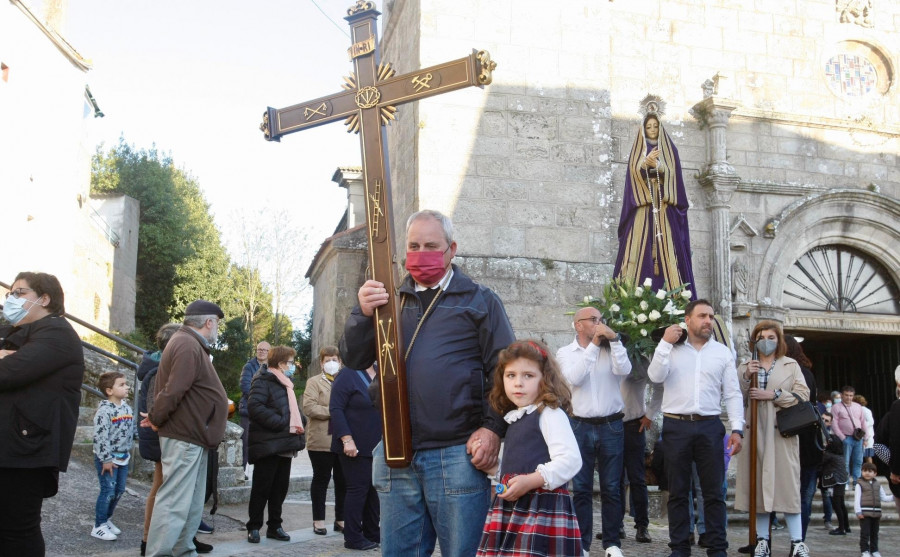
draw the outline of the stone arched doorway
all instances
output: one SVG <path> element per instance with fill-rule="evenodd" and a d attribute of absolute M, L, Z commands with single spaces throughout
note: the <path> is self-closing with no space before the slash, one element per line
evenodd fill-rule
<path fill-rule="evenodd" d="M 797 202 L 769 224 L 766 231 L 772 241 L 765 255 L 758 285 L 758 298 L 769 313 L 783 316 L 785 330 L 805 339 L 803 346 L 812 361 L 819 391 L 839 389 L 846 384 L 854 385 L 859 393 L 865 395 L 876 418 L 886 412 L 894 397 L 893 370 L 900 362 L 900 315 L 898 297 L 900 276 L 900 203 L 889 197 L 862 190 L 834 190 Z"/>

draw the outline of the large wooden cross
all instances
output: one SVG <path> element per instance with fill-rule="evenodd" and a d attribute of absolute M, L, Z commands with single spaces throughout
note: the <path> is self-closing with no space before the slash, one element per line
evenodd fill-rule
<path fill-rule="evenodd" d="M 399 326 L 399 284 L 392 226 L 392 204 L 384 126 L 393 120 L 397 105 L 466 87 L 490 85 L 495 64 L 486 51 L 474 51 L 467 57 L 396 77 L 389 64 L 381 64 L 376 31 L 377 12 L 373 2 L 360 0 L 347 11 L 352 43 L 348 51 L 356 71 L 349 77 L 345 77 L 344 91 L 281 109 L 267 108 L 260 127 L 267 141 L 280 141 L 281 136 L 343 119 L 349 131 L 360 133 L 368 235 L 369 267 L 372 279 L 383 283 L 390 296 L 388 304 L 376 309 L 374 318 L 380 378 L 385 460 L 389 466 L 397 468 L 408 466 L 412 459 L 411 434 L 405 365 Z"/>

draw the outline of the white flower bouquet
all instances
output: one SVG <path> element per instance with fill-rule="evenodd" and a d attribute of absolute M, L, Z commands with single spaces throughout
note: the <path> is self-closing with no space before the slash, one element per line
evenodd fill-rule
<path fill-rule="evenodd" d="M 602 288 L 602 297 L 585 296 L 584 301 L 578 307 L 595 307 L 600 311 L 607 325 L 615 331 L 627 336 L 626 345 L 629 355 L 633 360 L 640 356 L 651 358 L 658 342 L 651 339 L 650 334 L 653 330 L 675 324 L 683 325 L 684 309 L 691 297 L 691 292 L 686 283 L 668 291 L 661 289 L 653 292 L 651 279 L 647 278 L 640 286 L 617 278 Z"/>

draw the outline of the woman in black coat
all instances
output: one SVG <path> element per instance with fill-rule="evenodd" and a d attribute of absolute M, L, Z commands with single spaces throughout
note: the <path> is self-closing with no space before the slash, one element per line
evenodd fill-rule
<path fill-rule="evenodd" d="M 372 485 L 372 451 L 381 438 L 381 412 L 372 405 L 368 390 L 376 372 L 370 367 L 366 372 L 344 368 L 337 376 L 333 384 L 329 408 L 332 428 L 332 452 L 339 454 L 346 487 L 346 493 L 344 505 L 344 529 L 345 547 L 349 549 L 367 550 L 376 548 L 380 542 L 380 506 L 377 493 Z"/>
<path fill-rule="evenodd" d="M 816 482 L 818 471 L 822 461 L 822 450 L 818 447 L 816 438 L 819 434 L 816 429 L 804 431 L 798 434 L 800 457 L 800 479 L 801 513 L 803 541 L 805 541 L 811 514 L 811 503 L 816 490 Z M 787 356 L 797 361 L 810 392 L 809 401 L 817 400 L 817 390 L 814 376 L 811 370 L 812 363 L 805 354 L 799 342 L 791 335 L 785 335 L 785 342 L 787 346 Z"/>
<path fill-rule="evenodd" d="M 57 494 L 59 471 L 66 471 L 76 430 L 84 371 L 84 359 L 80 339 L 64 316 L 64 294 L 57 277 L 44 273 L 22 272 L 17 276 L 3 303 L 3 314 L 9 324 L 0 326 L 0 555 L 15 555 L 19 557 L 44 556 L 45 547 L 40 525 L 43 499 Z"/>
<path fill-rule="evenodd" d="M 282 527 L 282 505 L 288 491 L 292 458 L 306 445 L 303 435 L 302 417 L 290 378 L 294 375 L 296 350 L 286 346 L 276 346 L 269 351 L 267 366 L 261 368 L 253 378 L 247 405 L 250 420 L 248 460 L 254 466 L 249 507 L 249 519 L 246 525 L 249 543 L 259 543 L 264 510 L 268 504 L 268 516 L 266 537 L 282 541 L 289 541 L 290 537 Z"/>

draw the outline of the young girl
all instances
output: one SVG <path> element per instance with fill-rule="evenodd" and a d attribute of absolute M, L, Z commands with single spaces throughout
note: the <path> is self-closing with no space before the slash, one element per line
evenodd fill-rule
<path fill-rule="evenodd" d="M 561 374 L 559 366 L 544 344 L 538 341 L 517 341 L 500 353 L 492 391 L 489 397 L 490 404 L 508 423 L 499 477 L 498 494 L 486 519 L 478 556 L 544 555 L 582 557 L 581 536 L 571 496 L 565 488 L 566 483 L 577 474 L 582 465 L 580 452 L 566 414 L 570 406 L 571 393 Z"/>

